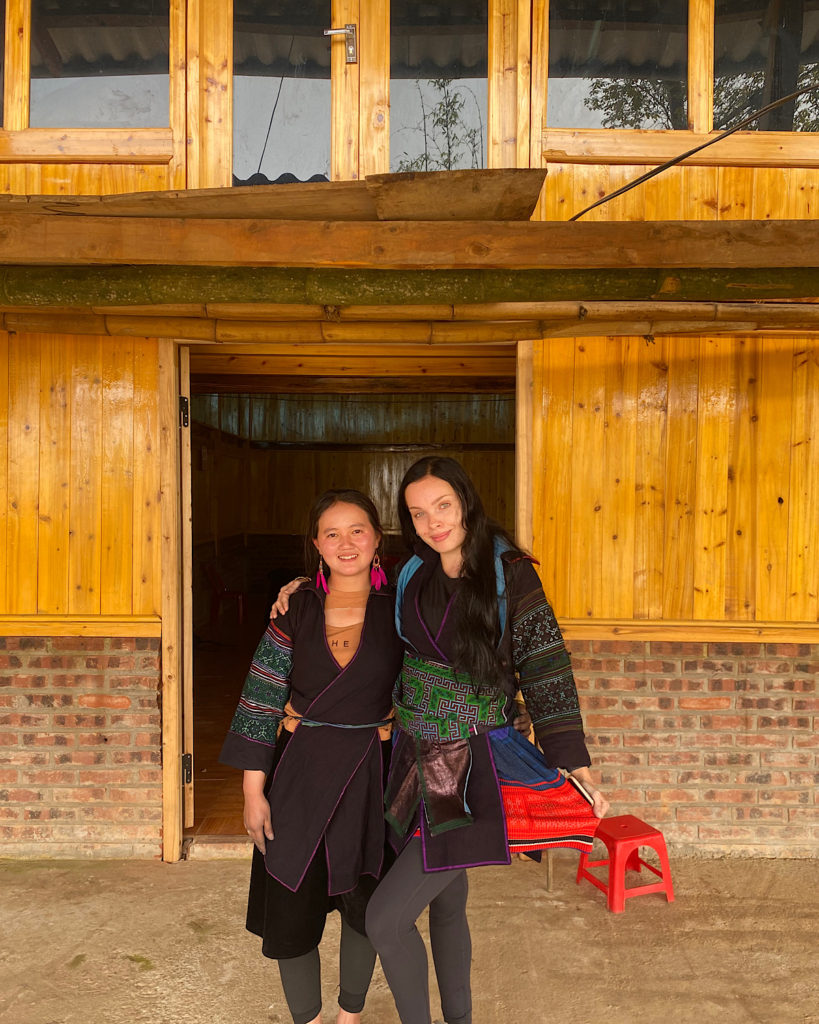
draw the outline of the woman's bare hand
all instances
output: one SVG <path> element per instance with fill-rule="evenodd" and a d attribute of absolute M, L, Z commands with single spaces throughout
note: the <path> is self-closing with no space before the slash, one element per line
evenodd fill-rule
<path fill-rule="evenodd" d="M 582 786 L 592 801 L 592 810 L 596 817 L 603 818 L 608 812 L 610 808 L 610 804 L 608 800 L 596 786 L 593 781 L 591 773 L 587 767 L 583 767 L 574 770 L 571 774 L 574 779 Z"/>
<path fill-rule="evenodd" d="M 308 581 L 306 577 L 298 577 L 286 584 L 280 589 L 276 600 L 271 608 L 270 619 L 276 619 L 279 614 L 285 614 L 289 608 L 289 596 L 297 590 L 302 582 Z"/>
<path fill-rule="evenodd" d="M 245 829 L 259 851 L 264 855 L 265 849 L 265 839 L 272 841 L 274 837 L 269 804 L 263 790 L 265 778 L 264 772 L 246 770 L 244 774 L 243 788 L 244 794 L 244 821 Z"/>

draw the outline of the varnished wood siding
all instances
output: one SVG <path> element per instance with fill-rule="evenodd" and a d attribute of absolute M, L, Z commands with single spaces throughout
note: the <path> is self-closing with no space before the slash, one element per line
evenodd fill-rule
<path fill-rule="evenodd" d="M 349 448 L 330 451 L 309 445 L 296 450 L 262 449 L 212 428 L 196 425 L 192 439 L 193 545 L 249 534 L 302 534 L 307 511 L 316 496 L 330 487 L 353 487 L 370 494 L 379 509 L 386 532 L 399 533 L 395 499 L 402 476 L 408 467 L 425 452 L 419 449 L 390 451 Z M 482 449 L 478 441 L 466 452 L 453 442 L 435 449 L 435 453 L 457 457 L 475 481 L 489 513 L 510 530 L 514 530 L 515 490 L 514 451 Z"/>
<path fill-rule="evenodd" d="M 587 220 L 715 220 L 756 219 L 815 219 L 819 214 L 819 170 L 802 168 L 727 167 L 674 167 L 584 215 Z M 538 211 L 539 218 L 547 220 L 567 220 L 596 201 L 645 173 L 646 166 L 556 163 L 545 163 L 548 172 Z"/>
<path fill-rule="evenodd" d="M 1 335 L 0 346 L 0 615 L 150 615 L 159 613 L 160 560 L 158 426 L 158 363 L 156 342 L 125 339 L 70 338 L 54 335 Z"/>
<path fill-rule="evenodd" d="M 698 338 L 670 337 L 651 343 L 636 337 L 553 340 L 534 344 L 534 554 L 541 560 L 545 586 L 560 616 L 576 619 L 610 619 L 808 622 L 819 620 L 819 463 L 815 443 L 819 432 L 819 344 L 798 336 L 758 338 L 716 336 Z"/>

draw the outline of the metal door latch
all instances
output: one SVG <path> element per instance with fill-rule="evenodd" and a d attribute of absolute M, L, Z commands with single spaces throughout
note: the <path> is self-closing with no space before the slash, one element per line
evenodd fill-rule
<path fill-rule="evenodd" d="M 345 49 L 346 63 L 357 63 L 357 36 L 356 25 L 348 23 L 342 28 L 337 28 L 325 29 L 323 34 L 326 36 L 332 36 L 345 35 Z"/>

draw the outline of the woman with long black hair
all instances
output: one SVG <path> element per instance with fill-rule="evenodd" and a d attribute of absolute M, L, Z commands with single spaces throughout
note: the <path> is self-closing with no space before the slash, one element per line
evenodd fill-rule
<path fill-rule="evenodd" d="M 402 669 L 393 698 L 396 728 L 385 802 L 392 840 L 399 855 L 369 902 L 366 924 L 396 1002 L 402 1024 L 431 1024 L 426 949 L 414 922 L 428 905 L 431 946 L 446 1024 L 471 1024 L 471 944 L 466 912 L 468 866 L 510 863 L 510 852 L 541 850 L 556 845 L 590 849 L 596 820 L 605 814 L 609 804 L 592 781 L 574 679 L 560 631 L 529 557 L 486 514 L 473 482 L 455 460 L 434 456 L 419 460 L 406 472 L 397 503 L 404 540 L 414 552 L 399 574 L 395 624 L 405 646 Z M 516 691 L 521 690 L 542 753 L 507 725 Z M 571 777 L 587 790 L 591 808 L 578 799 Z"/>

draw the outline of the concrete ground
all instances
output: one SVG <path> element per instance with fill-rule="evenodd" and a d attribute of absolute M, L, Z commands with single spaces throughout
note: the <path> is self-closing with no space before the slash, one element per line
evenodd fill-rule
<path fill-rule="evenodd" d="M 603 894 L 588 884 L 574 885 L 575 856 L 556 856 L 554 889 L 545 891 L 545 867 L 516 860 L 510 868 L 482 868 L 471 872 L 470 915 L 474 948 L 474 1024 L 639 1024 L 819 1024 L 818 921 L 819 864 L 805 861 L 671 859 L 677 899 L 671 904 L 657 894 L 627 900 L 624 915 L 608 913 Z M 261 957 L 258 940 L 242 930 L 248 866 L 241 860 L 192 860 L 173 865 L 150 862 L 0 862 L 0 1022 L 15 1024 L 288 1024 L 275 966 Z M 397 1024 L 397 1015 L 378 966 L 362 1024 Z M 338 926 L 335 914 L 324 935 L 325 1023 L 332 1024 Z"/>

